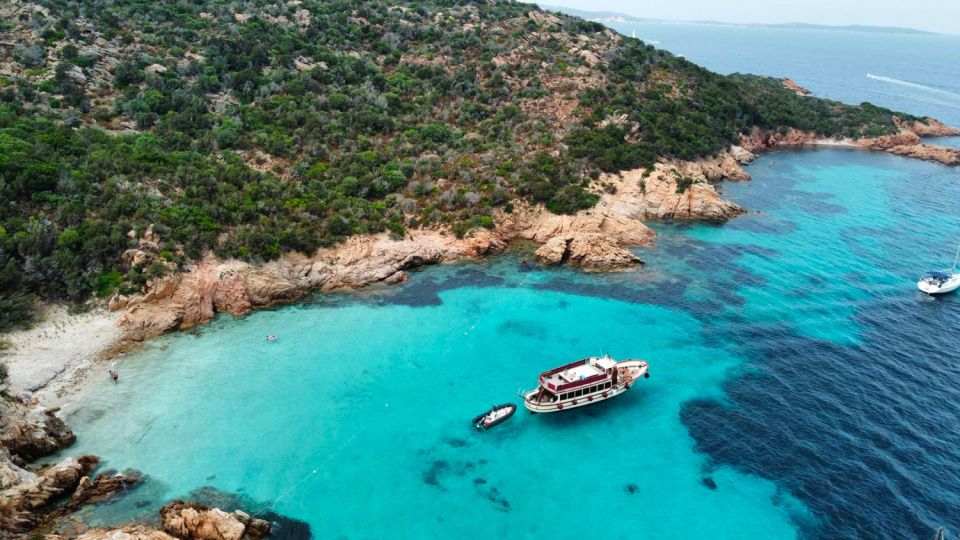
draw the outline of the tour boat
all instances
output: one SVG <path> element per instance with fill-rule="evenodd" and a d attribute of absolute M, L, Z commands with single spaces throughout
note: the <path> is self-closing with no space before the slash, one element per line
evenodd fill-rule
<path fill-rule="evenodd" d="M 486 430 L 496 426 L 510 418 L 516 410 L 516 406 L 512 404 L 505 404 L 494 406 L 491 410 L 474 418 L 472 422 L 476 428 Z"/>
<path fill-rule="evenodd" d="M 524 404 L 529 411 L 536 413 L 556 412 L 584 406 L 602 401 L 624 393 L 632 387 L 640 377 L 649 378 L 647 361 L 633 360 L 616 361 L 608 356 L 587 358 L 541 373 L 538 388 L 524 394 Z"/>
<path fill-rule="evenodd" d="M 923 292 L 931 295 L 948 293 L 960 288 L 960 273 L 956 272 L 956 268 L 960 254 L 960 245 L 958 248 L 953 267 L 948 271 L 928 271 L 921 278 L 918 283 L 918 288 Z"/>

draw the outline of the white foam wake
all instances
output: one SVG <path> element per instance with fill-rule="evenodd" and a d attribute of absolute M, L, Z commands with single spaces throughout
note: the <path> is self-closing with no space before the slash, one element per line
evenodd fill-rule
<path fill-rule="evenodd" d="M 951 96 L 960 99 L 960 94 L 945 90 L 921 84 L 880 75 L 875 75 L 871 73 L 867 73 L 866 76 L 871 79 L 903 86 Z"/>

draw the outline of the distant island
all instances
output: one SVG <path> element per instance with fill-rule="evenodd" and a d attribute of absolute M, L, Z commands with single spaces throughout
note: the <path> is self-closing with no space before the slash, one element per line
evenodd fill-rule
<path fill-rule="evenodd" d="M 647 18 L 638 17 L 619 12 L 605 11 L 593 11 L 557 6 L 538 4 L 542 9 L 554 11 L 602 23 L 623 23 L 694 24 L 741 27 L 778 28 L 782 29 L 801 30 L 846 31 L 854 32 L 900 34 L 933 35 L 938 33 L 911 28 L 888 26 L 851 25 L 828 25 L 796 22 L 790 23 L 738 23 L 710 20 L 674 20 Z"/>

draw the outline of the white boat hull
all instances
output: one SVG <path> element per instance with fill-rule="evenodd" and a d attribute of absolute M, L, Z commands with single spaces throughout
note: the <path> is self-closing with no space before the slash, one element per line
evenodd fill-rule
<path fill-rule="evenodd" d="M 942 283 L 927 279 L 923 279 L 918 282 L 918 289 L 923 292 L 932 295 L 952 292 L 960 288 L 960 274 L 953 274 L 949 279 Z"/>
<path fill-rule="evenodd" d="M 621 379 L 617 384 L 606 390 L 587 395 L 569 399 L 550 402 L 538 402 L 533 399 L 540 389 L 533 390 L 524 394 L 524 406 L 533 413 L 548 413 L 559 412 L 595 404 L 612 398 L 624 393 L 630 389 L 642 378 L 649 377 L 647 363 L 639 360 L 628 360 L 617 363 L 617 369 L 626 369 L 630 376 L 625 379 Z"/>

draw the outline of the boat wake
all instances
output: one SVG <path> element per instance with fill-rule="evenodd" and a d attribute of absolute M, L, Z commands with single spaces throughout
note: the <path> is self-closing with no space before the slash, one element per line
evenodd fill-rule
<path fill-rule="evenodd" d="M 960 100 L 960 94 L 946 90 L 917 83 L 880 75 L 876 75 L 868 72 L 865 77 L 875 80 L 926 91 L 951 96 Z"/>

